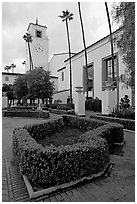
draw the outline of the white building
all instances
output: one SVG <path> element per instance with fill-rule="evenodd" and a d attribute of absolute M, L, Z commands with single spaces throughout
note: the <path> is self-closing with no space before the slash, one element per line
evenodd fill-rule
<path fill-rule="evenodd" d="M 108 93 L 107 91 L 108 87 L 108 82 L 112 84 L 115 89 L 111 94 L 110 99 L 113 98 L 113 106 L 116 106 L 118 101 L 122 98 L 127 94 L 131 103 L 131 89 L 125 87 L 123 82 L 119 81 L 118 89 L 116 84 L 117 80 L 117 75 L 120 76 L 125 73 L 125 65 L 122 61 L 122 56 L 118 52 L 117 46 L 114 46 L 114 57 L 115 69 L 114 71 L 115 81 L 112 82 L 112 67 L 111 50 L 110 37 L 109 35 L 87 47 L 88 63 L 88 92 L 90 96 L 94 98 L 98 97 L 102 102 L 104 106 L 107 104 L 108 97 Z M 86 75 L 85 60 L 84 49 L 71 57 L 72 69 L 72 94 L 74 104 L 75 102 L 75 87 L 83 87 L 84 93 L 86 90 Z M 70 75 L 69 70 L 70 63 L 69 58 L 64 61 L 65 65 L 57 70 L 58 74 L 58 91 L 54 95 L 54 99 L 61 99 L 62 103 L 66 103 L 69 95 L 70 80 L 69 79 Z M 120 31 L 118 30 L 113 33 L 114 36 L 116 34 Z M 52 74 L 52 66 L 49 65 Z"/>
<path fill-rule="evenodd" d="M 13 84 L 15 80 L 18 76 L 24 75 L 20 73 L 14 73 L 2 72 L 2 84 L 8 84 L 6 85 Z"/>

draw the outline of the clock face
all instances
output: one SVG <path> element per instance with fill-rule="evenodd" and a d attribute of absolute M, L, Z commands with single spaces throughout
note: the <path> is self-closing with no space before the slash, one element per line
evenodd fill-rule
<path fill-rule="evenodd" d="M 38 44 L 35 46 L 35 50 L 38 52 L 43 52 L 44 49 L 43 48 L 40 44 Z"/>

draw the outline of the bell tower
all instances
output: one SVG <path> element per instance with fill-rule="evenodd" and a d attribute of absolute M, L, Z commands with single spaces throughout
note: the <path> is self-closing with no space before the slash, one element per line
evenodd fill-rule
<path fill-rule="evenodd" d="M 36 23 L 29 23 L 28 30 L 27 28 L 27 33 L 29 33 L 32 37 L 32 42 L 29 43 L 30 45 L 31 56 L 33 64 L 33 69 L 38 67 L 42 67 L 46 70 L 48 70 L 49 51 L 49 43 L 47 33 L 47 27 L 42 25 L 38 24 L 38 20 L 36 17 Z M 30 61 L 29 52 L 27 44 L 26 45 L 26 71 L 30 70 Z"/>

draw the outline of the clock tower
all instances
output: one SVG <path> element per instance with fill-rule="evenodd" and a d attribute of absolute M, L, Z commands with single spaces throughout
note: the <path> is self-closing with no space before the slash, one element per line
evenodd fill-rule
<path fill-rule="evenodd" d="M 32 23 L 29 24 L 27 31 L 32 37 L 32 42 L 28 43 L 30 44 L 30 48 L 33 65 L 33 69 L 38 67 L 42 67 L 46 70 L 48 70 L 49 51 L 49 44 L 47 34 L 47 27 L 42 25 L 39 25 L 38 23 L 38 19 L 36 19 L 36 24 Z M 29 52 L 27 44 L 26 45 L 26 71 L 30 70 L 30 61 Z"/>

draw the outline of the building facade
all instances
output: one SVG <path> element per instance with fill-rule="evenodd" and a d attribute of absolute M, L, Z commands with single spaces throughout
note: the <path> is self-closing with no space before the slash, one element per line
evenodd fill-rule
<path fill-rule="evenodd" d="M 110 39 L 109 35 L 87 47 L 88 65 L 88 96 L 95 98 L 98 97 L 105 105 L 107 97 L 106 93 L 108 89 L 108 84 L 113 87 L 112 92 L 112 98 L 114 96 L 113 106 L 119 104 L 120 99 L 127 95 L 128 95 L 131 103 L 131 91 L 130 87 L 126 88 L 123 82 L 119 80 L 121 75 L 125 73 L 126 66 L 122 61 L 122 57 L 119 53 L 117 48 L 114 44 L 114 72 L 112 69 L 111 48 Z M 72 69 L 72 91 L 73 101 L 75 104 L 75 99 L 76 87 L 83 87 L 84 93 L 86 98 L 86 73 L 85 60 L 84 49 L 71 57 Z M 61 98 L 63 103 L 66 103 L 69 96 L 69 91 L 70 83 L 69 85 L 70 80 L 69 79 L 70 75 L 69 68 L 70 64 L 69 63 L 69 59 L 64 60 L 65 66 L 58 69 L 58 92 L 54 94 L 54 99 L 59 99 Z M 118 30 L 113 33 L 113 36 L 119 32 Z"/>

